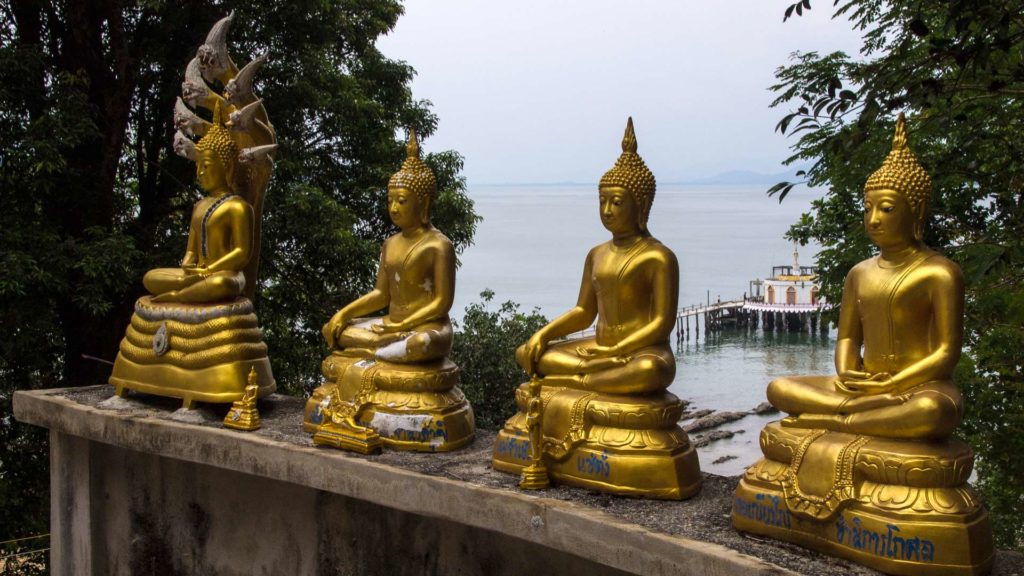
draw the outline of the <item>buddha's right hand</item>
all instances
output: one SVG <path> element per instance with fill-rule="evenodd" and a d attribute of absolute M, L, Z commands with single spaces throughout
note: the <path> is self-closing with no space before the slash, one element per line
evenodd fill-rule
<path fill-rule="evenodd" d="M 546 347 L 546 343 L 539 333 L 535 333 L 525 344 L 525 355 L 528 366 L 523 366 L 530 375 L 538 374 L 538 367 L 539 361 Z"/>
<path fill-rule="evenodd" d="M 834 382 L 835 390 L 841 394 L 848 395 L 855 395 L 860 394 L 851 386 L 847 386 L 847 382 L 868 380 L 871 376 L 871 373 L 855 370 L 846 370 L 838 373 L 838 377 Z"/>
<path fill-rule="evenodd" d="M 190 276 L 196 276 L 205 277 L 210 275 L 209 269 L 205 266 L 199 265 L 187 265 L 182 267 L 183 271 Z"/>
<path fill-rule="evenodd" d="M 334 349 L 342 331 L 349 321 L 339 312 L 334 315 L 322 328 L 322 333 L 327 344 L 330 349 Z"/>
<path fill-rule="evenodd" d="M 882 372 L 873 374 L 869 374 L 860 372 L 850 371 L 844 374 L 849 376 L 845 378 L 842 377 L 834 383 L 837 392 L 850 396 L 871 395 L 883 394 L 891 392 L 895 389 L 891 376 L 887 373 Z"/>
<path fill-rule="evenodd" d="M 871 378 L 871 374 L 867 372 L 854 370 L 846 370 L 838 374 L 840 381 L 853 380 L 866 380 Z"/>

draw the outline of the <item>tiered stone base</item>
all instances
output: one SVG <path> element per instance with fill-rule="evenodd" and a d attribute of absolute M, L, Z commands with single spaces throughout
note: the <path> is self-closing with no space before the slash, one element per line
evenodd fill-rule
<path fill-rule="evenodd" d="M 545 462 L 552 481 L 620 495 L 667 499 L 683 499 L 694 495 L 700 489 L 701 477 L 697 454 L 686 434 L 677 424 L 684 408 L 678 398 L 668 393 L 641 397 L 598 394 L 563 388 L 545 387 L 541 393 L 544 409 Z M 528 384 L 524 384 L 515 392 L 519 412 L 508 420 L 497 436 L 493 454 L 493 465 L 496 470 L 517 474 L 531 464 L 526 415 Z"/>
<path fill-rule="evenodd" d="M 197 305 L 152 303 L 148 295 L 137 300 L 136 308 L 123 340 L 109 381 L 121 397 L 129 390 L 182 399 L 186 408 L 196 401 L 216 403 L 231 403 L 242 398 L 249 372 L 255 368 L 260 397 L 274 392 L 276 388 L 267 353 L 251 302 L 243 297 L 228 303 Z"/>
<path fill-rule="evenodd" d="M 303 426 L 308 433 L 316 433 L 324 422 L 327 409 L 342 405 L 357 409 L 355 419 L 358 424 L 376 431 L 385 447 L 402 450 L 432 452 L 456 450 L 472 442 L 475 435 L 475 424 L 472 408 L 458 386 L 459 367 L 446 359 L 423 364 L 400 364 L 334 355 L 324 361 L 332 363 L 332 371 L 341 380 L 336 383 L 331 381 L 315 390 L 305 406 Z"/>
<path fill-rule="evenodd" d="M 981 575 L 989 572 L 994 555 L 991 529 L 986 511 L 977 500 L 967 482 L 974 459 L 969 448 L 960 441 L 923 442 L 903 441 L 783 427 L 778 422 L 767 425 L 760 438 L 765 457 L 747 469 L 736 491 L 732 515 L 733 524 L 738 530 L 765 535 L 845 558 L 891 574 L 914 576 L 945 575 Z M 835 466 L 824 474 L 800 469 L 813 454 L 839 454 Z"/>

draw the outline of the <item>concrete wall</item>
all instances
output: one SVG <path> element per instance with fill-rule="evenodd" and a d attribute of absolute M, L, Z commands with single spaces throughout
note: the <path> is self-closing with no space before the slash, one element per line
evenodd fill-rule
<path fill-rule="evenodd" d="M 14 409 L 18 419 L 51 429 L 52 561 L 53 574 L 258 575 L 582 574 L 593 576 L 631 573 L 696 575 L 789 574 L 779 567 L 717 545 L 659 533 L 565 501 L 426 474 L 309 445 L 306 435 L 290 436 L 283 430 L 300 427 L 301 400 L 273 406 L 260 433 L 238 433 L 221 428 L 214 420 L 200 425 L 168 420 L 169 410 L 102 409 L 60 391 L 17 392 Z M 435 455 L 415 455 L 427 463 Z M 96 387 L 101 399 L 110 392 Z"/>
<path fill-rule="evenodd" d="M 282 575 L 561 574 L 617 575 L 626 573 L 582 558 L 488 530 L 477 529 L 451 521 L 413 514 L 299 485 L 135 451 L 52 432 L 54 502 L 52 567 L 55 574 L 136 575 Z"/>

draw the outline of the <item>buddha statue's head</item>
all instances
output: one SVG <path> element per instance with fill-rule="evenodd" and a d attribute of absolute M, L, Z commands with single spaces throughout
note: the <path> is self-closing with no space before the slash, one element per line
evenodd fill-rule
<path fill-rule="evenodd" d="M 602 221 L 608 229 L 614 233 L 628 225 L 635 225 L 635 230 L 643 234 L 647 234 L 647 223 L 656 188 L 655 177 L 637 153 L 637 143 L 631 118 L 629 117 L 622 142 L 622 153 L 613 167 L 602 176 L 599 185 L 599 190 L 601 195 Z M 622 221 L 633 215 L 635 224 Z"/>
<path fill-rule="evenodd" d="M 883 248 L 904 243 L 921 242 L 923 238 L 923 228 L 932 192 L 931 178 L 908 147 L 905 117 L 900 113 L 896 125 L 892 149 L 880 168 L 869 177 L 865 186 L 864 204 L 865 212 L 864 219 L 866 230 L 874 243 Z"/>
<path fill-rule="evenodd" d="M 428 224 L 430 207 L 437 190 L 436 178 L 429 166 L 422 161 L 415 130 L 410 128 L 408 142 L 406 147 L 407 157 L 400 169 L 388 181 L 388 212 L 395 225 L 403 229 Z"/>
<path fill-rule="evenodd" d="M 223 122 L 221 106 L 219 102 L 215 105 L 213 121 L 206 133 L 195 146 L 197 178 L 200 186 L 205 192 L 210 193 L 221 191 L 232 191 L 235 168 L 238 161 L 239 150 Z"/>

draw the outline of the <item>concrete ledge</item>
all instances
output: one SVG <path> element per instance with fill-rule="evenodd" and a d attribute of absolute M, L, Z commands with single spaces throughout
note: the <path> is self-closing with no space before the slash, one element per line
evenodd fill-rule
<path fill-rule="evenodd" d="M 151 573 L 290 574 L 461 573 L 517 574 L 548 571 L 589 574 L 775 575 L 800 573 L 872 574 L 860 567 L 778 543 L 748 538 L 725 529 L 708 538 L 729 544 L 698 541 L 683 534 L 712 515 L 715 526 L 725 526 L 735 479 L 707 475 L 704 495 L 683 503 L 614 498 L 565 487 L 537 493 L 518 490 L 514 477 L 490 470 L 491 434 L 483 434 L 469 449 L 449 454 L 387 453 L 369 458 L 315 447 L 301 429 L 302 399 L 274 395 L 259 404 L 264 428 L 251 434 L 222 429 L 219 421 L 227 407 L 204 407 L 186 414 L 174 411 L 178 404 L 151 397 L 104 402 L 114 391 L 109 385 L 86 388 L 15 393 L 14 406 L 18 420 L 51 429 L 53 567 L 55 573 L 140 573 L 135 549 L 140 527 L 157 526 L 148 537 L 163 546 L 162 567 Z M 258 553 L 234 542 L 248 538 L 259 544 Z M 744 549 L 776 561 L 769 562 L 733 549 Z M 404 531 L 416 525 L 419 534 Z"/>

